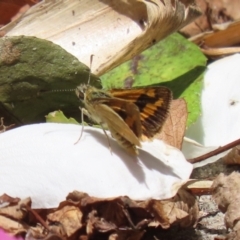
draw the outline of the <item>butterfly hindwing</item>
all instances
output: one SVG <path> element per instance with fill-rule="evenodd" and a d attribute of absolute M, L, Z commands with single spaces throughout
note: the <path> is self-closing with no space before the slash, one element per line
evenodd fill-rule
<path fill-rule="evenodd" d="M 107 105 L 106 104 L 102 104 L 100 100 L 100 102 L 96 104 L 95 102 L 94 107 L 98 114 L 98 117 L 102 120 L 103 124 L 104 122 L 112 133 L 112 131 L 116 132 L 132 144 L 139 146 L 141 146 L 140 142 L 138 138 L 128 125 L 126 124 L 120 116 Z"/>
<path fill-rule="evenodd" d="M 138 108 L 134 103 L 118 98 L 99 98 L 98 97 L 97 102 L 101 102 L 101 103 L 106 105 L 110 108 L 118 115 L 122 118 L 122 119 L 129 127 L 134 133 L 138 139 L 139 138 L 140 138 L 142 134 L 142 130 L 140 117 L 140 113 Z"/>
<path fill-rule="evenodd" d="M 147 87 L 145 88 L 123 89 L 113 89 L 110 91 L 113 97 L 118 98 L 122 98 L 127 101 L 135 104 L 138 108 L 140 113 L 140 117 L 142 128 L 142 136 L 149 139 L 153 137 L 157 133 L 160 131 L 167 117 L 170 105 L 172 98 L 172 91 L 165 87 Z"/>

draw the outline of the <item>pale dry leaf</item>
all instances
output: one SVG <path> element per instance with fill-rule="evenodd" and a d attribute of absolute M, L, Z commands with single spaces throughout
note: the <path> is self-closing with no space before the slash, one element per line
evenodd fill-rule
<path fill-rule="evenodd" d="M 240 47 L 233 47 L 217 48 L 212 48 L 206 47 L 208 48 L 201 48 L 202 53 L 203 53 L 207 56 L 214 59 L 218 57 L 223 57 L 229 55 L 236 54 L 234 53 L 239 53 L 240 51 Z"/>
<path fill-rule="evenodd" d="M 130 59 L 144 50 L 173 32 L 176 31 L 201 14 L 194 4 L 184 1 L 180 1 L 164 0 L 164 2 L 156 0 L 149 1 L 139 0 L 108 0 L 104 1 L 92 0 L 90 5 L 88 0 L 82 0 L 81 3 L 77 0 L 67 1 L 43 1 L 31 8 L 22 18 L 18 23 L 5 26 L 2 30 L 6 32 L 8 36 L 26 35 L 34 36 L 52 41 L 61 46 L 74 55 L 82 62 L 89 66 L 89 59 L 92 54 L 95 56 L 92 67 L 93 74 L 101 75 L 107 71 Z"/>
<path fill-rule="evenodd" d="M 177 99 L 172 101 L 169 112 L 169 115 L 166 121 L 163 126 L 162 130 L 156 137 L 164 141 L 170 145 L 175 147 L 181 149 L 182 147 L 183 138 L 185 133 L 187 118 L 187 105 L 185 100 L 183 99 Z"/>
<path fill-rule="evenodd" d="M 184 187 L 190 191 L 191 191 L 192 194 L 196 196 L 197 195 L 210 194 L 212 189 L 211 188 L 213 182 L 210 180 L 201 180 L 195 179 L 191 179 L 182 187 Z"/>
<path fill-rule="evenodd" d="M 219 208 L 224 214 L 225 212 L 225 224 L 227 228 L 231 228 L 233 230 L 232 235 L 233 237 L 230 239 L 239 239 L 240 235 L 240 213 L 239 209 L 240 195 L 240 175 L 238 172 L 234 172 L 229 175 L 230 176 L 226 176 L 223 174 L 219 174 L 219 175 L 214 181 L 212 186 L 213 192 L 213 197 Z"/>
<path fill-rule="evenodd" d="M 225 164 L 240 164 L 240 145 L 237 146 L 233 148 L 232 149 L 228 154 L 223 157 L 223 160 Z"/>
<path fill-rule="evenodd" d="M 233 46 L 239 43 L 240 39 L 240 37 L 237 33 L 239 32 L 240 28 L 240 21 L 238 20 L 228 25 L 227 27 L 222 30 L 217 30 L 209 32 L 205 32 L 204 34 L 198 35 L 192 38 L 193 39 L 190 40 L 199 45 L 202 45 L 203 42 L 207 48 L 211 48 L 228 47 Z"/>

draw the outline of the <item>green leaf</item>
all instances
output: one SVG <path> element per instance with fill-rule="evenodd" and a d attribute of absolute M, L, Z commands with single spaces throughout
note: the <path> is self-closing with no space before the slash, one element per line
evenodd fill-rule
<path fill-rule="evenodd" d="M 68 118 L 64 115 L 62 111 L 58 110 L 60 111 L 56 111 L 49 113 L 46 117 L 45 115 L 46 119 L 46 122 L 51 123 L 62 123 L 71 124 L 75 124 L 79 125 L 79 123 L 73 118 Z"/>
<path fill-rule="evenodd" d="M 73 118 L 67 118 L 62 111 L 58 110 L 59 111 L 55 111 L 50 113 L 46 116 L 45 115 L 46 121 L 46 122 L 51 123 L 59 123 L 74 124 L 81 125 L 80 123 Z M 91 126 L 97 128 L 101 128 L 101 129 L 103 128 L 99 125 L 91 124 Z M 89 126 L 89 124 L 85 122 L 83 122 L 83 125 L 88 126 Z"/>
<path fill-rule="evenodd" d="M 74 89 L 80 84 L 88 81 L 89 75 L 89 68 L 72 55 L 59 46 L 49 41 L 34 37 L 20 36 L 15 37 L 8 37 L 0 38 L 0 116 L 5 115 L 12 115 L 16 121 L 20 123 L 31 123 L 44 121 L 44 115 L 57 109 L 61 109 L 69 116 L 80 117 L 79 108 L 79 102 L 75 93 Z M 97 80 L 97 76 L 91 75 L 91 83 L 100 85 Z"/>
<path fill-rule="evenodd" d="M 174 98 L 179 98 L 183 97 L 187 101 L 189 114 L 187 126 L 196 121 L 200 113 L 200 95 L 202 87 L 202 79 L 206 64 L 206 58 L 195 44 L 191 43 L 179 34 L 175 33 L 139 55 L 132 60 L 123 64 L 101 77 L 103 87 L 107 89 L 114 88 L 125 88 L 143 86 L 156 86 L 161 85 L 169 87 L 173 92 Z"/>

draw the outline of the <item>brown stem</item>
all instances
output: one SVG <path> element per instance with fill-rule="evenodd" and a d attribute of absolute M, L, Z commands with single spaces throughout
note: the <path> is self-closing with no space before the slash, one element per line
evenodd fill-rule
<path fill-rule="evenodd" d="M 27 205 L 26 204 L 22 204 L 21 207 L 24 208 L 29 212 L 31 212 L 37 221 L 42 224 L 43 227 L 49 231 L 49 228 L 47 224 L 37 212 L 32 209 Z"/>
<path fill-rule="evenodd" d="M 240 144 L 240 139 L 239 139 L 237 140 L 236 140 L 228 144 L 218 148 L 201 156 L 195 158 L 189 159 L 188 158 L 188 162 L 192 163 L 196 163 L 204 160 L 211 157 L 221 153 L 234 147 Z"/>

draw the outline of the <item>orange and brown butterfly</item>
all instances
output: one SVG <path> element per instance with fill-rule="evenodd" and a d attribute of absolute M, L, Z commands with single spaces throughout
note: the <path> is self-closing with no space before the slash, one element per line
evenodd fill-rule
<path fill-rule="evenodd" d="M 147 139 L 152 139 L 161 129 L 167 117 L 172 97 L 172 92 L 168 88 L 160 86 L 161 87 L 150 87 L 126 89 L 113 89 L 109 91 L 100 90 L 89 85 L 85 85 L 83 84 L 76 88 L 76 94 L 83 104 L 82 113 L 86 115 L 95 122 L 101 125 L 103 129 L 106 128 L 109 130 L 120 146 L 124 148 L 128 152 L 134 155 L 138 155 L 138 151 L 137 147 L 141 147 L 140 141 L 143 141 Z"/>

